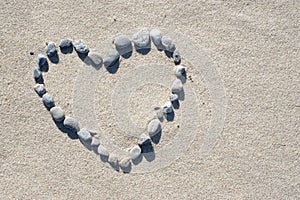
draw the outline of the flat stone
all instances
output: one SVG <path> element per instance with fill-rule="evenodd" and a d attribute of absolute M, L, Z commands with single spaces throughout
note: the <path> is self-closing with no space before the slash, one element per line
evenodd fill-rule
<path fill-rule="evenodd" d="M 142 133 L 139 140 L 138 145 L 141 146 L 146 146 L 151 145 L 151 140 L 149 136 L 150 135 L 147 135 L 143 133 Z"/>
<path fill-rule="evenodd" d="M 185 67 L 184 67 L 180 65 L 179 64 L 176 68 L 176 70 L 175 74 L 177 78 L 180 78 L 186 76 L 186 71 Z"/>
<path fill-rule="evenodd" d="M 160 30 L 156 29 L 152 29 L 150 32 L 150 37 L 154 45 L 159 49 L 163 49 L 162 42 L 162 34 Z"/>
<path fill-rule="evenodd" d="M 34 87 L 35 92 L 40 96 L 41 96 L 46 93 L 46 90 L 44 84 L 36 84 Z"/>
<path fill-rule="evenodd" d="M 162 39 L 162 44 L 165 50 L 170 52 L 174 52 L 176 48 L 174 44 L 173 43 L 172 39 L 171 38 L 167 36 L 163 36 Z"/>
<path fill-rule="evenodd" d="M 174 62 L 176 65 L 181 63 L 181 57 L 180 52 L 176 49 L 173 53 L 173 58 Z"/>
<path fill-rule="evenodd" d="M 104 62 L 103 62 L 105 67 L 110 67 L 114 65 L 115 63 L 119 61 L 120 55 L 118 51 L 114 50 L 113 50 L 109 52 L 107 56 L 104 60 Z"/>
<path fill-rule="evenodd" d="M 97 147 L 97 149 L 100 144 L 100 140 L 98 135 L 96 135 L 93 137 L 92 138 L 91 146 L 93 147 Z"/>
<path fill-rule="evenodd" d="M 76 133 L 80 131 L 77 119 L 70 117 L 66 117 L 63 123 L 65 127 L 73 131 L 76 131 Z"/>
<path fill-rule="evenodd" d="M 141 154 L 141 148 L 137 145 L 135 145 L 130 151 L 130 158 L 133 160 L 137 159 Z"/>
<path fill-rule="evenodd" d="M 182 92 L 183 90 L 183 85 L 181 81 L 182 80 L 176 79 L 173 83 L 171 89 L 172 87 L 171 91 L 172 89 L 172 93 L 178 94 Z"/>
<path fill-rule="evenodd" d="M 146 49 L 151 47 L 150 33 L 149 32 L 146 28 L 142 28 L 141 30 L 134 34 L 132 40 L 134 44 L 137 49 Z"/>
<path fill-rule="evenodd" d="M 60 42 L 59 47 L 62 49 L 67 49 L 73 47 L 72 40 L 68 39 L 62 39 Z"/>
<path fill-rule="evenodd" d="M 48 93 L 46 93 L 42 96 L 42 100 L 45 106 L 49 109 L 55 106 L 54 103 L 53 97 Z"/>
<path fill-rule="evenodd" d="M 163 108 L 163 113 L 168 114 L 173 112 L 173 108 L 171 102 L 168 102 L 164 104 L 162 110 Z"/>
<path fill-rule="evenodd" d="M 131 162 L 130 158 L 123 158 L 119 163 L 120 168 L 123 170 L 125 170 L 129 168 L 131 164 Z"/>
<path fill-rule="evenodd" d="M 36 83 L 43 82 L 43 78 L 42 73 L 39 68 L 35 67 L 37 68 L 34 68 L 34 78 L 36 82 Z"/>
<path fill-rule="evenodd" d="M 120 54 L 121 55 L 128 53 L 132 51 L 132 44 L 129 38 L 125 35 L 120 35 L 115 38 L 114 42 L 116 49 Z"/>
<path fill-rule="evenodd" d="M 40 54 L 38 56 L 38 68 L 39 66 L 40 71 L 47 72 L 48 70 L 48 63 L 47 59 L 44 55 Z"/>
<path fill-rule="evenodd" d="M 92 142 L 92 138 L 91 133 L 87 130 L 81 130 L 77 133 L 79 138 L 82 142 L 88 143 Z"/>
<path fill-rule="evenodd" d="M 152 119 L 148 125 L 147 131 L 148 131 L 150 137 L 152 137 L 159 133 L 162 130 L 160 122 L 158 119 L 153 119 L 153 121 Z"/>
<path fill-rule="evenodd" d="M 98 148 L 98 152 L 100 155 L 101 156 L 105 157 L 109 157 L 109 152 L 104 146 L 100 144 Z"/>
<path fill-rule="evenodd" d="M 55 106 L 57 107 L 53 107 L 50 109 L 50 113 L 54 121 L 59 122 L 63 121 L 65 117 L 65 114 L 63 110 L 62 109 L 62 108 Z"/>
<path fill-rule="evenodd" d="M 87 54 L 89 53 L 89 49 L 88 47 L 83 40 L 78 40 L 80 41 L 76 41 L 74 44 L 74 47 L 77 52 L 83 54 Z"/>
<path fill-rule="evenodd" d="M 103 60 L 100 54 L 96 52 L 90 52 L 88 55 L 88 56 L 93 64 L 96 66 L 100 67 L 103 63 Z"/>
<path fill-rule="evenodd" d="M 48 57 L 52 57 L 56 55 L 57 55 L 57 53 L 56 46 L 54 42 L 50 42 L 47 46 L 46 51 L 46 53 Z"/>

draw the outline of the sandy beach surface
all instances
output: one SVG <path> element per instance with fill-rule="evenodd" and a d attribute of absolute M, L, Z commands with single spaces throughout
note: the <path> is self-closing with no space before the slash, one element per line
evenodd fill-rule
<path fill-rule="evenodd" d="M 160 1 L 99 1 L 95 0 L 75 1 L 68 0 L 32 1 L 0 0 L 0 25 L 0 117 L 0 199 L 234 199 L 300 199 L 300 10 L 300 2 L 296 0 L 252 1 Z M 163 131 L 160 142 L 154 146 L 156 156 L 149 160 L 144 159 L 127 174 L 113 170 L 110 166 L 102 162 L 76 139 L 72 139 L 58 129 L 51 116 L 34 90 L 33 68 L 37 66 L 37 57 L 39 53 L 45 54 L 46 42 L 54 42 L 58 45 L 61 39 L 69 38 L 74 41 L 83 39 L 92 51 L 99 52 L 103 58 L 112 47 L 113 38 L 121 34 L 131 35 L 143 27 L 160 29 L 164 34 L 169 33 L 182 54 L 182 64 L 186 66 L 188 78 L 184 86 L 186 95 L 181 107 L 175 111 L 175 120 L 162 123 Z M 146 127 L 153 114 L 153 107 L 163 105 L 167 100 L 174 77 L 174 63 L 161 52 L 153 49 L 146 56 L 135 53 L 128 59 L 122 59 L 117 73 L 109 73 L 103 66 L 99 71 L 81 61 L 75 53 L 64 55 L 59 50 L 59 64 L 50 63 L 48 73 L 43 74 L 47 91 L 53 95 L 56 104 L 62 108 L 67 116 L 72 116 L 78 119 L 80 127 L 95 131 L 100 135 L 100 143 L 105 144 L 114 151 L 108 143 L 114 144 L 123 153 L 135 144 L 139 135 Z"/>

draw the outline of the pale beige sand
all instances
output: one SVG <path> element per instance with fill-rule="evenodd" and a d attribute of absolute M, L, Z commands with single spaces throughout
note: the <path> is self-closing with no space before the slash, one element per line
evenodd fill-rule
<path fill-rule="evenodd" d="M 249 199 L 300 199 L 300 193 L 300 121 L 300 104 L 299 1 L 295 0 L 288 1 L 280 0 L 263 2 L 248 1 L 235 3 L 219 1 L 197 2 L 191 0 L 166 2 L 117 1 L 101 2 L 90 0 L 76 2 L 68 0 L 60 1 L 13 1 L 1 0 L 0 5 L 0 54 L 1 94 L 0 175 L 0 199 Z M 133 173 L 125 175 L 114 171 L 101 163 L 76 140 L 71 140 L 57 129 L 50 116 L 33 90 L 32 70 L 36 65 L 37 53 L 44 52 L 45 42 L 53 41 L 57 43 L 63 38 L 84 39 L 91 48 L 98 48 L 102 40 L 112 40 L 115 35 L 137 30 L 142 27 L 157 27 L 180 32 L 206 49 L 209 53 L 223 80 L 227 101 L 227 109 L 224 130 L 215 147 L 207 157 L 201 157 L 199 153 L 200 135 L 208 129 L 210 114 L 210 101 L 209 94 L 199 75 L 191 72 L 196 92 L 202 92 L 200 102 L 207 103 L 201 107 L 201 127 L 187 154 L 166 167 L 150 173 L 139 174 Z M 102 99 L 103 105 L 96 104 L 97 118 L 103 124 L 103 128 L 123 149 L 135 142 L 115 128 L 111 102 L 110 92 L 114 85 L 134 63 L 154 61 L 161 64 L 171 62 L 152 53 L 148 58 L 132 58 L 133 63 L 126 62 L 115 75 L 107 74 L 97 89 L 96 99 Z M 73 92 L 77 73 L 82 63 L 74 53 L 71 55 L 61 56 L 59 66 L 50 65 L 50 71 L 45 77 L 46 87 L 53 94 L 57 104 L 63 108 L 68 115 L 72 115 Z M 149 89 L 159 91 L 148 100 L 142 98 L 142 93 L 148 90 L 144 87 L 132 97 L 130 110 L 131 118 L 139 124 L 146 124 L 144 112 L 149 111 L 141 105 L 152 106 L 152 102 L 163 103 L 167 97 L 159 94 L 165 94 L 167 88 L 156 86 Z M 173 138 L 172 134 L 163 136 L 161 146 Z M 173 123 L 177 125 L 180 115 Z M 28 53 L 34 51 L 33 56 Z"/>

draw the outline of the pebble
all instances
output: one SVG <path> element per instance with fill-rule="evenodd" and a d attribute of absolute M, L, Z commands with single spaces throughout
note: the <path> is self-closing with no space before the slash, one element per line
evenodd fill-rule
<path fill-rule="evenodd" d="M 67 39 L 62 39 L 60 42 L 59 47 L 62 49 L 67 49 L 72 47 L 73 46 L 72 41 L 73 40 Z"/>
<path fill-rule="evenodd" d="M 48 63 L 47 59 L 44 55 L 40 54 L 38 56 L 38 65 L 40 70 L 46 72 L 48 71 Z"/>
<path fill-rule="evenodd" d="M 90 52 L 88 55 L 88 56 L 94 65 L 99 66 L 101 66 L 103 62 L 103 60 L 100 54 L 96 52 Z"/>
<path fill-rule="evenodd" d="M 177 94 L 171 94 L 170 97 L 170 101 L 173 102 L 177 102 L 179 98 Z"/>
<path fill-rule="evenodd" d="M 162 110 L 163 108 L 163 113 L 168 114 L 173 112 L 173 108 L 171 102 L 168 102 L 164 104 Z"/>
<path fill-rule="evenodd" d="M 78 121 L 74 118 L 70 117 L 66 117 L 63 123 L 65 127 L 72 130 L 73 131 L 79 132 L 80 129 L 79 128 Z"/>
<path fill-rule="evenodd" d="M 87 46 L 83 40 L 79 40 L 80 41 L 76 41 L 74 44 L 74 47 L 77 52 L 83 54 L 88 54 L 89 50 L 88 46 Z"/>
<path fill-rule="evenodd" d="M 133 160 L 137 159 L 141 154 L 141 148 L 137 145 L 135 145 L 130 151 L 130 158 Z"/>
<path fill-rule="evenodd" d="M 176 48 L 174 44 L 173 43 L 171 38 L 167 36 L 163 36 L 162 39 L 162 44 L 165 50 L 170 52 L 174 52 Z"/>
<path fill-rule="evenodd" d="M 183 90 L 183 85 L 181 81 L 182 80 L 177 79 L 173 82 L 172 86 L 172 90 L 171 88 L 172 92 L 173 93 L 178 94 L 182 92 Z"/>
<path fill-rule="evenodd" d="M 91 146 L 93 147 L 97 147 L 97 149 L 100 144 L 100 140 L 98 135 L 95 135 L 92 139 Z"/>
<path fill-rule="evenodd" d="M 153 119 L 153 121 L 152 119 L 148 125 L 148 128 L 147 129 L 150 137 L 152 137 L 159 133 L 162 130 L 160 122 L 158 119 Z"/>
<path fill-rule="evenodd" d="M 142 48 L 140 49 L 150 48 L 151 46 L 150 34 L 148 30 L 146 28 L 142 28 L 140 31 L 134 34 L 132 40 L 136 48 Z"/>
<path fill-rule="evenodd" d="M 35 67 L 37 68 L 34 68 L 34 78 L 36 82 L 42 82 L 43 81 L 43 77 L 41 71 L 40 72 L 39 68 Z"/>
<path fill-rule="evenodd" d="M 50 109 L 50 113 L 52 117 L 54 120 L 54 121 L 59 122 L 63 121 L 65 117 L 65 114 L 63 110 L 61 109 L 63 108 L 57 107 L 53 107 Z"/>
<path fill-rule="evenodd" d="M 86 143 L 90 143 L 92 141 L 92 137 L 90 132 L 86 130 L 81 130 L 77 133 L 81 141 L 85 142 Z"/>
<path fill-rule="evenodd" d="M 42 100 L 45 106 L 50 109 L 50 108 L 54 107 L 54 102 L 53 98 L 49 93 L 45 93 L 42 97 Z"/>
<path fill-rule="evenodd" d="M 163 118 L 163 110 L 159 107 L 158 107 L 154 108 L 154 109 L 156 113 L 157 118 L 159 119 Z"/>
<path fill-rule="evenodd" d="M 56 55 L 57 53 L 56 46 L 54 42 L 50 42 L 47 46 L 46 51 L 46 53 L 48 57 L 52 57 Z"/>
<path fill-rule="evenodd" d="M 151 145 L 151 140 L 149 136 L 143 133 L 142 133 L 139 140 L 138 145 L 142 146 L 146 146 Z"/>
<path fill-rule="evenodd" d="M 173 53 L 173 57 L 174 63 L 177 64 L 175 65 L 180 64 L 181 60 L 181 56 L 179 51 L 176 49 Z"/>
<path fill-rule="evenodd" d="M 117 168 L 118 166 L 118 159 L 116 155 L 115 154 L 111 154 L 108 159 L 108 161 L 112 167 Z"/>
<path fill-rule="evenodd" d="M 36 84 L 34 87 L 34 89 L 39 96 L 41 96 L 46 93 L 46 90 L 44 84 Z"/>
<path fill-rule="evenodd" d="M 163 49 L 162 42 L 162 35 L 161 31 L 157 29 L 154 29 L 150 31 L 150 37 L 154 45 L 159 49 Z"/>
<path fill-rule="evenodd" d="M 132 44 L 129 38 L 125 35 L 120 35 L 116 37 L 114 41 L 115 46 L 117 51 L 122 55 L 132 51 Z"/>
<path fill-rule="evenodd" d="M 177 78 L 182 78 L 180 77 L 186 76 L 186 71 L 185 67 L 184 67 L 180 65 L 178 66 L 177 66 L 175 74 Z"/>
<path fill-rule="evenodd" d="M 98 154 L 99 152 L 100 156 L 107 157 L 109 157 L 109 153 L 107 149 L 102 145 L 99 145 L 98 150 Z"/>
<path fill-rule="evenodd" d="M 123 158 L 119 163 L 119 165 L 121 169 L 125 169 L 125 170 L 129 168 L 131 164 L 130 158 Z"/>
<path fill-rule="evenodd" d="M 104 60 L 104 62 L 103 62 L 105 67 L 109 67 L 114 65 L 118 60 L 119 62 L 120 55 L 118 51 L 114 50 L 113 50 L 109 52 L 107 56 Z"/>

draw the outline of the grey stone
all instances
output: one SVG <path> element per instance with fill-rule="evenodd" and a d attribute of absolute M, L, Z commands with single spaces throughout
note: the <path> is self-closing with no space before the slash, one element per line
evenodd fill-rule
<path fill-rule="evenodd" d="M 97 147 L 97 149 L 100 144 L 100 140 L 98 135 L 95 135 L 92 139 L 91 146 L 93 147 Z"/>
<path fill-rule="evenodd" d="M 172 39 L 171 38 L 167 36 L 163 36 L 162 39 L 162 44 L 165 50 L 170 52 L 174 52 L 176 48 L 174 44 L 173 43 Z"/>
<path fill-rule="evenodd" d="M 67 39 L 62 39 L 60 42 L 59 47 L 62 49 L 67 49 L 72 47 L 73 46 L 72 41 L 73 40 Z"/>
<path fill-rule="evenodd" d="M 76 131 L 76 133 L 79 132 L 80 129 L 79 128 L 78 121 L 74 118 L 70 117 L 66 117 L 63 123 L 65 127 L 73 131 Z"/>
<path fill-rule="evenodd" d="M 170 97 L 170 101 L 173 102 L 177 102 L 179 98 L 177 94 L 171 94 Z"/>
<path fill-rule="evenodd" d="M 139 140 L 138 145 L 142 146 L 146 146 L 151 145 L 151 140 L 149 136 L 143 133 L 142 133 Z"/>
<path fill-rule="evenodd" d="M 90 132 L 86 130 L 81 130 L 77 133 L 79 138 L 82 142 L 89 143 L 92 141 L 92 137 Z"/>
<path fill-rule="evenodd" d="M 113 168 L 117 170 L 119 166 L 118 158 L 115 154 L 111 154 L 108 158 L 108 162 Z"/>
<path fill-rule="evenodd" d="M 154 29 L 150 31 L 150 37 L 154 45 L 159 49 L 163 49 L 162 42 L 162 35 L 161 31 L 157 29 Z"/>
<path fill-rule="evenodd" d="M 152 119 L 148 125 L 147 131 L 148 131 L 150 137 L 152 137 L 159 133 L 162 130 L 160 122 L 158 119 L 153 119 L 153 121 Z"/>
<path fill-rule="evenodd" d="M 130 151 L 130 158 L 133 160 L 137 159 L 141 154 L 141 148 L 137 145 L 135 145 Z"/>
<path fill-rule="evenodd" d="M 34 89 L 39 96 L 41 96 L 46 93 L 46 90 L 44 84 L 36 84 L 34 87 Z"/>
<path fill-rule="evenodd" d="M 99 67 L 103 64 L 103 60 L 100 54 L 96 52 L 90 52 L 88 55 L 88 56 L 93 64 L 94 65 L 98 67 Z"/>
<path fill-rule="evenodd" d="M 50 42 L 47 46 L 46 51 L 46 53 L 48 57 L 52 57 L 56 55 L 57 53 L 56 46 L 54 42 Z"/>
<path fill-rule="evenodd" d="M 183 85 L 181 81 L 182 80 L 177 79 L 173 82 L 172 86 L 172 90 L 171 88 L 172 92 L 173 93 L 178 94 L 182 92 L 183 90 Z"/>
<path fill-rule="evenodd" d="M 109 157 L 109 152 L 104 146 L 100 144 L 98 148 L 98 152 L 100 155 L 101 156 L 105 157 Z"/>
<path fill-rule="evenodd" d="M 45 106 L 49 109 L 55 106 L 54 103 L 53 97 L 48 93 L 46 93 L 42 96 L 42 100 Z"/>
<path fill-rule="evenodd" d="M 125 35 L 120 35 L 115 38 L 114 42 L 116 49 L 120 54 L 121 55 L 128 53 L 132 51 L 132 44 L 129 38 Z"/>
<path fill-rule="evenodd" d="M 48 70 L 48 63 L 47 59 L 44 55 L 40 54 L 38 56 L 38 64 L 40 71 L 47 72 Z"/>
<path fill-rule="evenodd" d="M 145 28 L 142 29 L 133 35 L 133 36 L 132 40 L 134 44 L 137 49 L 144 49 L 149 48 L 151 47 L 151 43 L 149 31 Z"/>
<path fill-rule="evenodd" d="M 164 104 L 162 110 L 163 108 L 163 113 L 168 114 L 173 112 L 173 108 L 171 102 L 168 102 Z"/>
<path fill-rule="evenodd" d="M 164 118 L 163 117 L 163 110 L 159 107 L 154 108 L 155 111 L 158 119 Z"/>
<path fill-rule="evenodd" d="M 176 49 L 173 53 L 173 59 L 175 64 L 180 64 L 181 60 L 181 56 L 179 51 Z"/>
<path fill-rule="evenodd" d="M 114 50 L 113 50 L 109 52 L 107 56 L 104 60 L 104 62 L 103 62 L 105 67 L 110 67 L 114 65 L 115 63 L 119 61 L 120 55 L 118 51 Z"/>
<path fill-rule="evenodd" d="M 61 109 L 63 108 L 57 107 L 53 107 L 50 109 L 50 113 L 54 121 L 59 122 L 63 121 L 65 117 L 65 114 L 63 110 Z"/>
<path fill-rule="evenodd" d="M 176 68 L 176 70 L 175 74 L 177 78 L 180 78 L 186 76 L 186 71 L 185 67 L 184 67 L 180 65 L 179 64 Z"/>
<path fill-rule="evenodd" d="M 125 172 L 127 172 L 128 168 L 131 166 L 131 162 L 130 158 L 123 158 L 119 163 L 120 168 Z"/>
<path fill-rule="evenodd" d="M 37 68 L 34 68 L 34 78 L 37 83 L 43 82 L 43 76 L 39 68 L 35 67 Z"/>
<path fill-rule="evenodd" d="M 89 50 L 88 46 L 87 46 L 83 40 L 79 40 L 80 41 L 76 41 L 74 44 L 74 47 L 77 52 L 83 54 L 88 54 Z"/>

